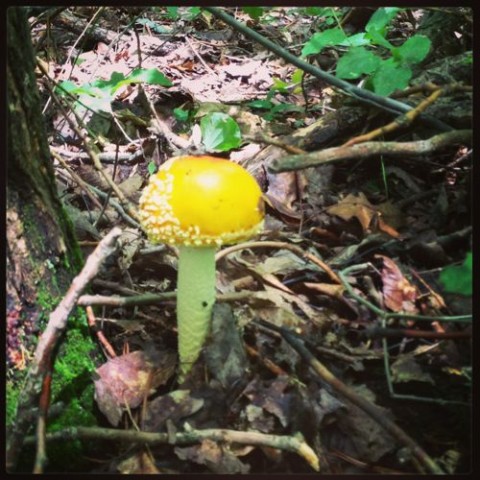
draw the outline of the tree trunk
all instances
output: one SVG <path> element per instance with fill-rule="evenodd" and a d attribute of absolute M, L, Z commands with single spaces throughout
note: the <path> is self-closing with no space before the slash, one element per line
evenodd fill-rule
<path fill-rule="evenodd" d="M 7 132 L 8 141 L 7 176 L 7 303 L 7 362 L 8 366 L 7 409 L 15 409 L 12 392 L 17 391 L 23 380 L 30 354 L 33 350 L 42 317 L 50 313 L 63 295 L 81 264 L 81 256 L 73 231 L 72 225 L 65 213 L 57 195 L 54 176 L 34 73 L 35 61 L 25 9 L 21 7 L 10 7 L 7 12 Z"/>
<path fill-rule="evenodd" d="M 8 141 L 7 176 L 7 306 L 8 360 L 18 367 L 19 355 L 22 345 L 29 351 L 30 333 L 36 328 L 39 316 L 47 305 L 40 304 L 58 296 L 65 291 L 81 261 L 72 226 L 65 213 L 57 195 L 52 164 L 50 158 L 34 71 L 35 61 L 24 7 L 15 7 L 8 10 L 7 23 L 7 133 Z"/>

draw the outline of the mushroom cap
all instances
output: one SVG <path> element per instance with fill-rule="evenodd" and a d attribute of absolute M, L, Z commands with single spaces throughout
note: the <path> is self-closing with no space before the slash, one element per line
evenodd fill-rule
<path fill-rule="evenodd" d="M 216 246 L 244 241 L 258 233 L 263 228 L 264 207 L 261 189 L 252 175 L 242 167 L 228 160 L 206 156 L 175 157 L 163 164 L 157 173 L 152 176 L 140 199 L 140 219 L 151 243 L 168 243 L 189 246 Z"/>

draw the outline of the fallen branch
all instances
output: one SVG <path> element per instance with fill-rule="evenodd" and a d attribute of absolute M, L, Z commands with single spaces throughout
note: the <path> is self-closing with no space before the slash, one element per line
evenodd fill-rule
<path fill-rule="evenodd" d="M 94 427 L 71 427 L 54 433 L 47 434 L 46 441 L 64 441 L 80 439 L 85 440 L 99 440 L 116 441 L 154 445 L 162 444 L 185 445 L 197 443 L 207 439 L 219 442 L 234 443 L 274 448 L 295 453 L 304 458 L 315 471 L 320 471 L 319 460 L 313 449 L 301 437 L 293 436 L 284 436 L 265 434 L 257 432 L 247 432 L 223 429 L 212 429 L 198 430 L 190 429 L 184 432 L 178 432 L 173 434 L 144 432 L 133 430 L 122 430 Z M 34 437 L 26 438 L 26 444 L 36 442 Z"/>
<path fill-rule="evenodd" d="M 37 407 L 39 397 L 42 391 L 44 380 L 51 372 L 50 366 L 54 363 L 55 352 L 67 327 L 67 320 L 78 299 L 89 283 L 97 274 L 103 262 L 115 249 L 116 240 L 122 232 L 120 228 L 116 227 L 109 232 L 100 242 L 95 250 L 88 258 L 81 272 L 74 278 L 68 291 L 55 310 L 51 313 L 46 327 L 39 340 L 30 369 L 28 373 L 25 386 L 19 397 L 16 417 L 7 436 L 6 466 L 11 472 L 15 469 L 25 436 L 32 423 L 29 413 L 32 409 Z"/>
<path fill-rule="evenodd" d="M 83 295 L 78 300 L 77 305 L 82 306 L 90 306 L 99 305 L 106 306 L 123 307 L 147 305 L 153 305 L 166 302 L 171 302 L 176 300 L 176 292 L 155 293 L 149 293 L 138 295 L 132 295 L 127 297 L 115 295 L 111 296 L 97 295 Z M 251 299 L 255 300 L 258 298 L 265 299 L 264 292 L 241 291 L 217 295 L 217 301 L 224 302 L 231 302 L 240 301 L 245 302 Z"/>
<path fill-rule="evenodd" d="M 302 155 L 295 155 L 273 160 L 268 167 L 268 170 L 273 173 L 288 171 L 298 170 L 341 161 L 353 159 L 363 159 L 378 155 L 401 156 L 419 156 L 437 151 L 447 146 L 460 144 L 470 146 L 472 139 L 472 130 L 456 130 L 449 132 L 439 134 L 425 140 L 406 142 L 367 142 L 349 147 L 343 146 L 330 148 Z"/>

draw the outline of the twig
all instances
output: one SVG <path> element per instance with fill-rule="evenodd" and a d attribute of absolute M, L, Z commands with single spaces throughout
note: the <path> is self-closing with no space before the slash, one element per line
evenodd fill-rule
<path fill-rule="evenodd" d="M 260 34 L 249 28 L 225 12 L 215 7 L 202 7 L 229 25 L 246 36 L 262 45 L 288 62 L 318 78 L 322 79 L 330 84 L 339 88 L 348 94 L 367 104 L 372 105 L 392 113 L 400 114 L 408 112 L 413 108 L 410 106 L 390 98 L 377 95 L 365 89 L 359 88 L 324 71 L 317 67 L 302 60 Z M 438 120 L 428 116 L 423 115 L 419 118 L 426 123 L 442 131 L 449 131 L 453 129 L 450 126 Z"/>
<path fill-rule="evenodd" d="M 460 144 L 469 146 L 472 141 L 472 130 L 456 130 L 450 132 L 439 134 L 425 140 L 406 142 L 368 142 L 350 147 L 340 146 L 302 155 L 295 155 L 273 160 L 268 167 L 268 170 L 273 173 L 303 169 L 320 165 L 352 159 L 363 159 L 378 155 L 401 156 L 418 156 L 434 152 L 450 145 Z"/>
<path fill-rule="evenodd" d="M 113 358 L 117 356 L 115 351 L 111 345 L 106 338 L 103 332 L 99 328 L 96 323 L 96 319 L 93 310 L 91 306 L 87 306 L 85 310 L 87 315 L 88 324 L 91 329 L 96 335 L 100 343 L 103 347 L 106 353 L 108 358 Z"/>
<path fill-rule="evenodd" d="M 360 271 L 372 266 L 369 264 L 362 264 L 349 267 L 338 273 L 345 288 L 352 297 L 378 315 L 382 329 L 386 329 L 387 321 L 390 318 L 405 319 L 412 319 L 418 321 L 456 322 L 461 323 L 471 323 L 472 319 L 472 315 L 451 316 L 432 316 L 414 315 L 399 313 L 387 312 L 376 306 L 364 298 L 355 293 L 346 278 L 347 275 L 356 271 Z M 385 373 L 389 394 L 394 398 L 406 399 L 411 400 L 442 404 L 455 404 L 466 405 L 466 403 L 461 401 L 453 401 L 440 398 L 423 397 L 408 395 L 402 395 L 395 393 L 390 372 L 390 362 L 386 335 L 382 339 Z"/>
<path fill-rule="evenodd" d="M 297 338 L 284 328 L 276 326 L 265 321 L 261 321 L 262 325 L 266 324 L 275 331 L 280 332 L 282 336 L 301 356 L 306 361 L 317 374 L 320 378 L 347 399 L 366 413 L 380 425 L 390 434 L 410 449 L 415 458 L 430 472 L 436 474 L 444 474 L 443 470 L 439 467 L 429 455 L 419 446 L 417 442 L 387 417 L 379 408 L 364 397 L 359 395 L 352 389 L 337 378 L 319 361 L 313 355 L 305 346 L 302 341 Z"/>
<path fill-rule="evenodd" d="M 269 370 L 275 375 L 280 376 L 284 375 L 288 375 L 288 373 L 268 358 L 261 355 L 259 351 L 247 344 L 245 344 L 245 349 L 248 354 L 252 357 L 258 360 Z"/>
<path fill-rule="evenodd" d="M 142 432 L 134 430 L 123 430 L 93 427 L 71 427 L 60 431 L 47 434 L 47 441 L 62 441 L 75 439 L 116 441 L 152 445 L 166 444 L 183 445 L 198 443 L 206 439 L 218 442 L 223 442 L 274 448 L 295 453 L 304 458 L 315 471 L 320 471 L 319 459 L 310 446 L 299 436 L 281 436 L 249 431 L 239 431 L 224 429 L 210 429 L 198 430 L 190 429 L 184 432 L 168 433 L 162 433 Z M 30 444 L 36 442 L 34 437 L 26 438 L 26 443 Z"/>
<path fill-rule="evenodd" d="M 60 155 L 66 157 L 85 160 L 91 160 L 91 156 L 85 152 L 70 152 L 70 151 L 51 146 L 50 150 L 53 156 L 54 151 L 55 152 Z M 133 163 L 143 158 L 144 156 L 143 151 L 140 149 L 135 152 L 131 153 L 126 153 L 128 152 L 118 154 L 118 163 Z M 104 152 L 102 153 L 98 153 L 99 160 L 103 163 L 111 163 L 115 162 L 115 152 Z"/>
<path fill-rule="evenodd" d="M 400 128 L 405 128 L 413 123 L 416 118 L 445 92 L 445 90 L 440 88 L 435 91 L 426 99 L 420 103 L 412 110 L 401 116 L 396 118 L 393 122 L 365 134 L 352 138 L 341 146 L 348 147 L 360 143 L 374 139 L 392 132 Z"/>
<path fill-rule="evenodd" d="M 109 195 L 97 188 L 92 185 L 87 184 L 88 188 L 89 188 L 97 195 L 104 200 L 108 199 L 108 202 L 119 214 L 129 225 L 142 230 L 141 225 L 128 214 L 127 214 L 123 208 L 114 198 L 108 198 L 108 196 Z"/>
<path fill-rule="evenodd" d="M 472 331 L 466 331 L 444 332 L 439 332 L 424 330 L 403 329 L 385 328 L 376 326 L 365 329 L 364 335 L 368 338 L 375 338 L 382 337 L 380 338 L 390 337 L 412 338 L 433 339 L 467 339 L 472 337 Z"/>
<path fill-rule="evenodd" d="M 149 293 L 124 297 L 118 296 L 84 295 L 79 298 L 77 304 L 80 306 L 89 306 L 99 305 L 121 307 L 148 305 L 153 305 L 165 302 L 174 301 L 176 298 L 176 292 L 155 293 Z M 238 302 L 257 301 L 257 299 L 265 300 L 264 292 L 241 291 L 222 294 L 217 294 L 217 301 L 224 302 Z"/>
<path fill-rule="evenodd" d="M 26 433 L 31 425 L 31 420 L 28 414 L 30 410 L 36 406 L 42 387 L 44 379 L 51 371 L 50 367 L 53 363 L 55 351 L 67 327 L 67 320 L 79 297 L 88 284 L 97 274 L 103 262 L 115 249 L 116 240 L 122 232 L 120 228 L 116 227 L 109 232 L 100 242 L 95 250 L 88 258 L 81 272 L 74 278 L 68 291 L 55 310 L 51 313 L 46 327 L 39 340 L 30 369 L 27 376 L 25 387 L 19 398 L 16 417 L 11 429 L 8 433 L 7 440 L 6 463 L 7 469 L 14 472 Z"/>
<path fill-rule="evenodd" d="M 175 134 L 168 126 L 158 115 L 154 105 L 144 89 L 143 89 L 140 84 L 139 89 L 141 90 L 156 121 L 156 125 L 158 132 L 163 135 L 174 151 L 178 152 L 179 149 L 187 150 L 191 145 L 189 141 Z"/>
<path fill-rule="evenodd" d="M 185 38 L 190 48 L 194 54 L 199 60 L 207 71 L 212 74 L 214 74 L 218 79 L 218 76 L 216 72 L 209 66 L 197 51 L 194 46 L 192 42 L 187 35 Z"/>
<path fill-rule="evenodd" d="M 216 261 L 218 261 L 227 255 L 235 251 L 248 248 L 269 248 L 286 249 L 291 251 L 302 258 L 307 259 L 318 266 L 327 273 L 330 279 L 336 283 L 342 283 L 340 279 L 334 271 L 324 262 L 317 257 L 299 247 L 285 242 L 267 241 L 247 242 L 231 246 L 222 250 L 216 254 Z"/>

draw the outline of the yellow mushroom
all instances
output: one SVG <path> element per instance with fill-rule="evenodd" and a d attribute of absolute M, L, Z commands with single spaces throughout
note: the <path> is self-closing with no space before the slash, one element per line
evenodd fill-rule
<path fill-rule="evenodd" d="M 261 231 L 263 224 L 264 210 L 261 190 L 253 176 L 241 166 L 230 161 L 208 156 L 186 156 L 169 159 L 151 178 L 140 199 L 140 219 L 151 243 L 167 243 L 179 245 L 179 257 L 177 291 L 177 313 L 180 374 L 182 380 L 199 356 L 209 330 L 212 311 L 215 300 L 215 250 L 222 245 L 243 242 Z"/>

